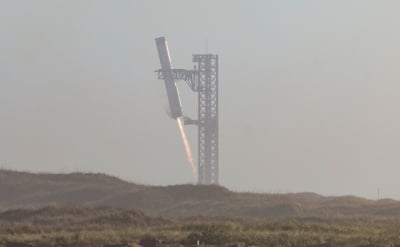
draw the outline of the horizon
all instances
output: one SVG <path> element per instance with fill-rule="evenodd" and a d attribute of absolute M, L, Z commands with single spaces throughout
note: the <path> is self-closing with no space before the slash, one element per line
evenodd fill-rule
<path fill-rule="evenodd" d="M 165 185 L 161 184 L 148 184 L 138 183 L 134 181 L 125 179 L 116 175 L 109 174 L 102 172 L 81 171 L 61 172 L 38 171 L 18 170 L 9 169 L 4 167 L 0 167 L 0 171 L 22 173 L 26 173 L 34 175 L 74 175 L 78 174 L 87 175 L 101 175 L 111 177 L 127 183 L 144 186 L 155 187 L 184 186 L 182 185 L 201 186 L 213 186 L 225 188 L 231 192 L 236 193 L 243 193 L 273 195 L 285 195 L 312 194 L 327 198 L 334 197 L 334 198 L 351 197 L 373 201 L 377 202 L 381 201 L 390 200 L 400 202 L 400 201 L 392 198 L 370 198 L 362 197 L 355 195 L 347 194 L 329 195 L 325 195 L 310 191 L 286 192 L 277 191 L 275 192 L 265 192 L 246 190 L 235 190 L 226 186 L 222 184 L 209 184 L 189 183 L 169 184 Z"/>
<path fill-rule="evenodd" d="M 200 3 L 183 1 L 115 1 L 93 0 L 76 2 L 43 0 L 33 1 L 5 0 L 0 9 L 0 127 L 0 166 L 18 170 L 58 172 L 85 171 L 108 174 L 142 184 L 167 185 L 194 182 L 191 169 L 188 165 L 176 121 L 170 119 L 165 112 L 167 99 L 162 81 L 158 80 L 154 71 L 160 67 L 154 39 L 163 35 L 167 38 L 173 66 L 177 68 L 193 69 L 192 54 L 208 52 L 219 55 L 219 117 L 220 185 L 236 191 L 275 192 L 293 192 L 309 191 L 322 195 L 350 195 L 372 199 L 380 197 L 400 200 L 399 175 L 400 117 L 398 110 L 400 91 L 398 65 L 400 58 L 400 33 L 396 31 L 400 18 L 397 12 L 400 2 L 367 0 L 307 1 L 263 1 L 241 2 L 205 0 Z M 197 114 L 195 94 L 182 83 L 178 83 L 184 114 L 191 117 Z M 197 150 L 197 129 L 187 126 L 186 133 L 193 150 Z"/>

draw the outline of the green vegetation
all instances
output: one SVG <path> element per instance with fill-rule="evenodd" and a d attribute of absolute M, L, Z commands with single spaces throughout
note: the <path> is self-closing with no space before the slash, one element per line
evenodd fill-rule
<path fill-rule="evenodd" d="M 369 218 L 375 221 L 380 220 L 384 221 L 391 220 L 395 222 L 400 222 L 400 202 L 392 200 L 386 200 L 374 201 L 350 196 L 336 197 L 326 197 L 311 193 L 281 194 L 265 194 L 233 192 L 221 186 L 178 185 L 165 187 L 140 185 L 123 181 L 117 178 L 103 174 L 85 174 L 81 173 L 63 174 L 37 174 L 4 170 L 0 170 L 0 209 L 6 210 L 16 208 L 36 208 L 51 205 L 58 205 L 62 206 L 79 205 L 91 207 L 101 207 L 105 206 L 140 210 L 148 214 L 170 217 L 188 217 L 200 215 L 208 216 L 245 217 L 250 217 L 268 219 L 283 219 L 292 217 L 342 218 Z"/>
<path fill-rule="evenodd" d="M 247 245 L 270 246 L 301 246 L 329 242 L 334 246 L 354 246 L 370 244 L 386 245 L 399 243 L 400 225 L 390 221 L 377 223 L 360 219 L 356 221 L 348 219 L 335 220 L 319 218 L 309 219 L 299 218 L 276 220 L 261 220 L 238 218 L 204 217 L 167 219 L 160 217 L 152 217 L 136 211 L 112 208 L 60 207 L 51 206 L 34 210 L 13 210 L 0 213 L 0 246 L 4 246 L 7 241 L 13 241 L 30 243 L 36 246 L 75 246 L 87 243 L 97 246 L 120 243 L 137 243 L 144 237 L 152 237 L 170 242 L 184 244 L 196 244 L 198 240 L 202 243 L 219 245 L 229 243 L 243 242 Z"/>
<path fill-rule="evenodd" d="M 173 243 L 188 244 L 204 243 L 218 245 L 229 243 L 243 243 L 247 245 L 270 246 L 304 246 L 327 242 L 335 246 L 355 246 L 371 244 L 386 245 L 400 244 L 400 202 L 392 200 L 373 201 L 350 196 L 338 197 L 325 197 L 312 193 L 274 194 L 237 193 L 220 186 L 179 185 L 163 187 L 157 186 L 147 186 L 131 183 L 103 174 L 37 174 L 4 170 L 0 170 L 0 246 L 4 246 L 6 242 L 11 241 L 31 243 L 35 246 L 77 246 L 90 243 L 95 246 L 119 243 L 137 243 L 144 237 L 160 239 Z"/>

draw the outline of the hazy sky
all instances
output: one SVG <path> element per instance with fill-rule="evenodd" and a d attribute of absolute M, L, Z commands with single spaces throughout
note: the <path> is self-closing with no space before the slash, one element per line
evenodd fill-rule
<path fill-rule="evenodd" d="M 351 194 L 376 199 L 378 187 L 382 197 L 400 198 L 400 111 L 400 60 L 400 1 L 337 0 L 213 1 L 149 1 L 120 0 L 116 1 L 41 1 L 3 0 L 0 4 L 0 163 L 2 167 L 21 170 L 61 172 L 85 171 L 109 173 L 134 182 L 149 184 L 193 183 L 190 167 L 187 163 L 176 123 L 166 115 L 167 100 L 163 83 L 157 79 L 154 70 L 160 68 L 154 38 L 167 36 L 174 68 L 193 68 L 192 53 L 205 53 L 207 40 L 209 52 L 219 54 L 220 72 L 220 183 L 234 190 L 281 193 L 311 191 L 326 195 Z M 196 95 L 180 82 L 180 87 L 185 115 L 196 117 Z M 197 133 L 195 127 L 187 126 L 189 137 L 196 155 Z"/>

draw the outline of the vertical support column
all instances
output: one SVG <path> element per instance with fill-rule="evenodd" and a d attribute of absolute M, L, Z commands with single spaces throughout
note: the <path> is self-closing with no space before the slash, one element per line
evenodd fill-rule
<path fill-rule="evenodd" d="M 193 61 L 197 62 L 199 75 L 198 88 L 198 184 L 218 184 L 218 176 L 219 172 L 218 161 L 218 55 L 206 54 L 204 55 L 193 55 Z"/>

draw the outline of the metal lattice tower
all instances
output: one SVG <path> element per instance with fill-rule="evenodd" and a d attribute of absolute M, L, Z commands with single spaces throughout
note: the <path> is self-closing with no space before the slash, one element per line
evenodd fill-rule
<path fill-rule="evenodd" d="M 198 184 L 218 184 L 218 175 L 219 171 L 218 164 L 218 55 L 207 54 L 205 55 L 193 55 L 193 62 L 197 63 L 198 73 Z"/>

